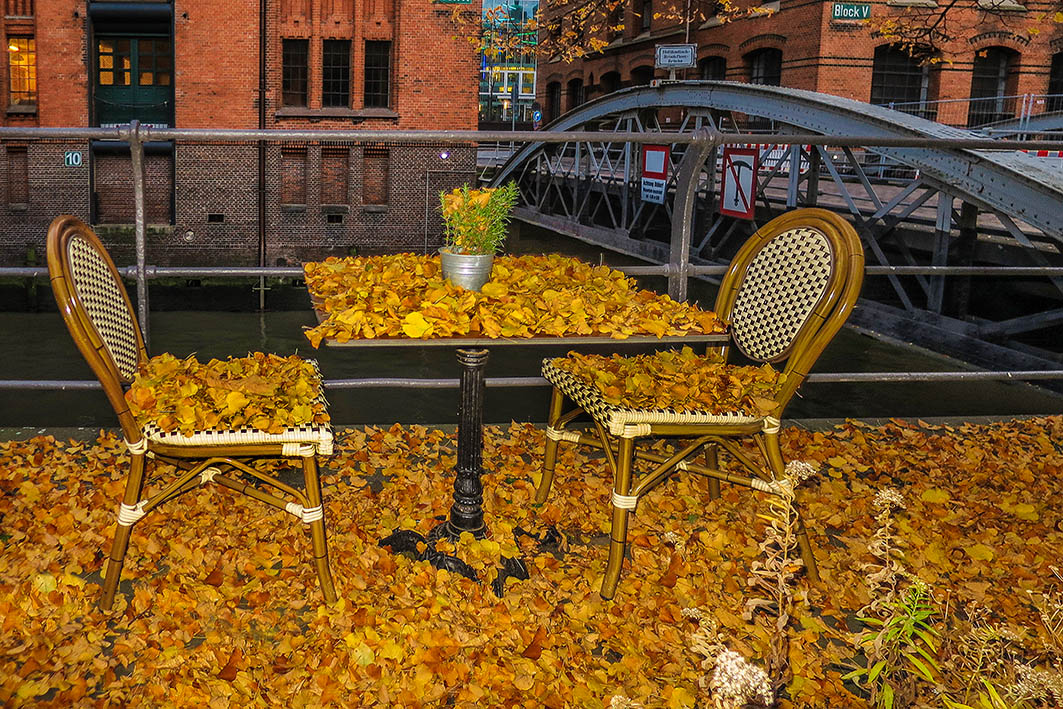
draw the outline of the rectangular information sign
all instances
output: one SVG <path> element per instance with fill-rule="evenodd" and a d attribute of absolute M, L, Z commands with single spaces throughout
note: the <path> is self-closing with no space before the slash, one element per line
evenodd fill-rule
<path fill-rule="evenodd" d="M 655 60 L 655 67 L 667 69 L 692 68 L 696 66 L 696 44 L 677 44 L 675 45 L 656 45 Z"/>
<path fill-rule="evenodd" d="M 723 151 L 719 210 L 720 214 L 749 220 L 753 219 L 755 214 L 756 178 L 759 150 L 754 148 L 741 148 L 726 146 Z"/>
<path fill-rule="evenodd" d="M 871 3 L 850 3 L 834 2 L 831 6 L 831 20 L 848 20 L 861 21 L 870 19 L 871 9 Z"/>

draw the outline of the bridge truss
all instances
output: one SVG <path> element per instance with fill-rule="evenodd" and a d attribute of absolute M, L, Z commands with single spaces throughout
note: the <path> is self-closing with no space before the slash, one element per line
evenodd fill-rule
<path fill-rule="evenodd" d="M 992 303 L 985 289 L 971 285 L 976 266 L 1063 266 L 1063 171 L 1030 153 L 952 147 L 947 142 L 979 136 L 902 113 L 838 97 L 797 90 L 722 82 L 679 82 L 662 86 L 627 89 L 583 105 L 545 128 L 550 131 L 594 131 L 601 139 L 525 144 L 494 174 L 493 185 L 516 179 L 521 191 L 520 219 L 652 262 L 669 263 L 678 223 L 688 223 L 689 237 L 683 243 L 691 265 L 724 263 L 757 226 L 785 211 L 802 206 L 825 207 L 844 213 L 859 230 L 868 254 L 869 273 L 883 275 L 871 280 L 854 320 L 877 331 L 982 363 L 999 362 L 1002 355 L 1017 366 L 1043 366 L 1061 359 L 1043 343 L 1063 321 L 1063 278 L 1056 275 L 1024 281 L 1025 297 L 1009 297 L 1000 279 L 977 281 L 998 292 L 1003 302 Z M 703 155 L 692 155 L 699 147 L 676 136 L 703 131 L 760 133 L 755 218 L 750 222 L 719 214 L 720 148 L 715 144 Z M 641 150 L 617 134 L 650 132 L 661 134 L 661 144 L 670 146 L 668 189 L 664 205 L 642 202 L 639 186 Z M 805 144 L 799 136 L 839 136 L 838 145 Z M 681 188 L 683 170 L 696 172 L 689 201 Z M 840 136 L 861 136 L 868 143 L 848 146 Z"/>

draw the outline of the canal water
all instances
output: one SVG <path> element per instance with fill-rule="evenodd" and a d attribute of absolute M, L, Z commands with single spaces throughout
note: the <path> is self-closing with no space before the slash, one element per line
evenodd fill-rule
<path fill-rule="evenodd" d="M 201 359 L 237 355 L 259 350 L 316 357 L 326 379 L 369 377 L 458 377 L 460 372 L 451 348 L 311 348 L 301 331 L 315 323 L 300 283 L 276 285 L 268 298 L 274 309 L 264 313 L 252 312 L 258 296 L 248 288 L 178 288 L 174 297 L 160 289 L 152 302 L 150 352 L 169 351 L 181 357 L 195 352 Z M 1063 394 L 1018 382 L 982 382 L 974 383 L 806 384 L 787 410 L 787 418 L 961 417 L 1054 414 L 1063 411 Z M 0 355 L 4 364 L 0 379 L 94 379 L 51 304 L 40 312 L 0 312 Z M 337 389 L 328 393 L 334 420 L 339 424 L 454 423 L 457 419 L 457 389 Z M 0 389 L 0 427 L 114 427 L 116 420 L 101 391 L 25 391 Z M 814 372 L 943 371 L 969 368 L 958 361 L 847 329 L 834 338 Z M 548 388 L 488 389 L 484 420 L 495 423 L 522 421 L 542 422 L 546 415 Z M 639 262 L 525 226 L 506 244 L 509 253 L 565 252 L 589 261 L 620 265 Z M 565 354 L 562 348 L 503 346 L 492 349 L 486 375 L 493 377 L 537 375 L 543 357 Z M 691 296 L 707 308 L 712 306 L 714 290 L 710 284 L 696 283 Z M 597 351 L 641 352 L 647 349 L 623 344 L 601 348 Z M 181 304 L 183 298 L 196 303 L 197 311 L 162 309 Z M 665 290 L 664 279 L 639 279 L 648 287 Z"/>

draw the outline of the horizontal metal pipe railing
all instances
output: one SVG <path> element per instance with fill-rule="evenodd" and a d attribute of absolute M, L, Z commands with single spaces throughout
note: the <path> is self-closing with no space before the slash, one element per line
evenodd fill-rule
<path fill-rule="evenodd" d="M 898 275 L 977 276 L 1006 277 L 1063 277 L 1063 267 L 961 266 L 927 266 L 865 266 L 865 274 L 869 276 Z M 301 278 L 304 274 L 302 267 L 165 267 L 147 266 L 144 273 L 148 279 L 177 278 L 244 277 L 249 278 L 272 277 L 286 277 Z M 632 276 L 669 276 L 674 271 L 669 264 L 639 266 L 635 265 L 611 266 L 616 270 Z M 30 266 L 26 267 L 0 267 L 0 277 L 21 278 L 48 277 L 47 266 Z M 691 275 L 723 275 L 727 270 L 727 265 L 691 265 L 686 270 Z M 130 279 L 136 279 L 136 266 L 117 268 L 121 275 Z"/>
<path fill-rule="evenodd" d="M 811 383 L 900 383 L 923 382 L 950 383 L 982 381 L 1027 381 L 1063 379 L 1063 369 L 1057 370 L 979 371 L 885 372 L 865 372 L 811 373 L 805 380 Z M 457 389 L 460 385 L 460 378 L 438 378 L 378 377 L 372 378 L 323 379 L 323 386 L 329 390 L 342 390 L 376 388 L 419 389 Z M 98 390 L 102 388 L 97 380 L 0 380 L 0 390 L 64 391 L 71 390 Z M 484 381 L 488 388 L 518 388 L 548 386 L 549 382 L 541 376 L 522 377 L 487 377 Z"/>

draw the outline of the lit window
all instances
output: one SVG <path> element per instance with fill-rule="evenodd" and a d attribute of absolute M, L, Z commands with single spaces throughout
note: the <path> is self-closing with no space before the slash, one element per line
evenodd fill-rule
<path fill-rule="evenodd" d="M 33 37 L 9 37 L 9 78 L 10 94 L 9 101 L 10 105 L 35 106 L 37 102 L 37 75 L 35 41 Z"/>

